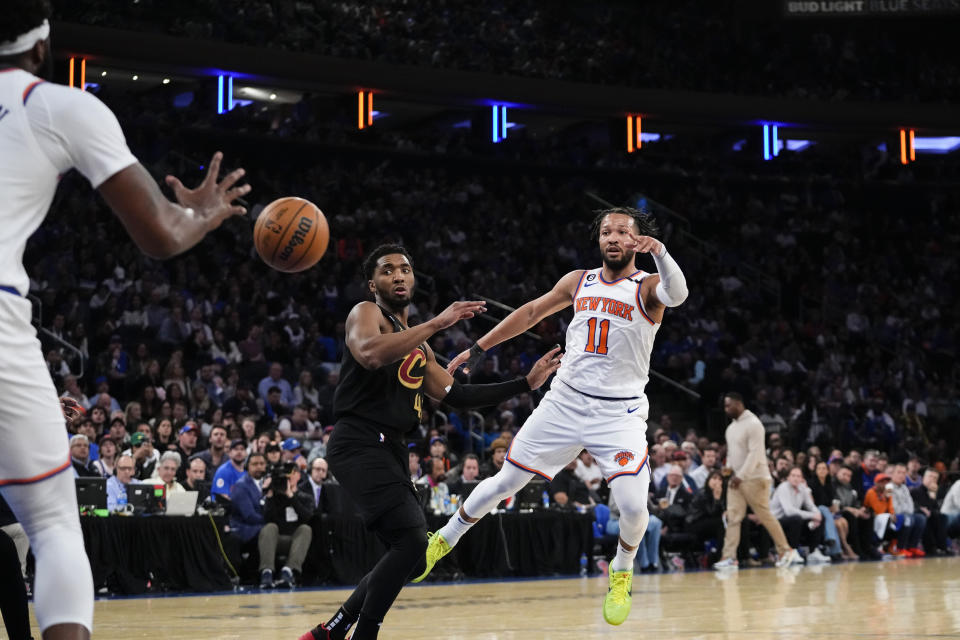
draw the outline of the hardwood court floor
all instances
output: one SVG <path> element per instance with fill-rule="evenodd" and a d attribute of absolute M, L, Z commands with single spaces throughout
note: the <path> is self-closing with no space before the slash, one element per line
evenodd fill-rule
<path fill-rule="evenodd" d="M 387 617 L 379 637 L 386 639 L 510 640 L 611 638 L 758 639 L 796 640 L 818 637 L 870 639 L 877 638 L 933 638 L 960 637 L 960 557 L 804 568 L 743 570 L 723 579 L 709 572 L 635 576 L 632 615 L 622 627 L 611 627 L 602 620 L 601 604 L 606 588 L 606 577 L 417 586 L 406 588 Z M 141 637 L 164 640 L 204 640 L 235 638 L 295 640 L 308 628 L 329 617 L 349 591 L 340 589 L 208 596 L 102 600 L 96 603 L 94 638 L 124 640 Z"/>

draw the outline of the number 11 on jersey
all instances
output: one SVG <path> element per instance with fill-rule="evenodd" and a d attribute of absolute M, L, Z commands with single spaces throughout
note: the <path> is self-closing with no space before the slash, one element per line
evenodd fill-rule
<path fill-rule="evenodd" d="M 599 322 L 599 339 L 597 342 L 597 334 L 598 320 L 595 316 L 588 319 L 588 336 L 585 351 L 589 353 L 595 353 L 601 355 L 607 355 L 608 351 L 607 343 L 610 325 L 610 319 L 605 319 Z"/>

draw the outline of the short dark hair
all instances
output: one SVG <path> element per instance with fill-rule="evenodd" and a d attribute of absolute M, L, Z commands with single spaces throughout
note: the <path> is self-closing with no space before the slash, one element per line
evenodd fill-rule
<path fill-rule="evenodd" d="M 733 391 L 729 391 L 724 393 L 723 398 L 729 398 L 734 401 L 737 401 L 743 403 L 744 401 L 743 396 L 738 392 Z"/>
<path fill-rule="evenodd" d="M 362 267 L 364 277 L 368 280 L 372 279 L 377 266 L 377 262 L 382 256 L 393 254 L 400 254 L 406 257 L 412 268 L 413 260 L 408 251 L 402 246 L 398 244 L 382 244 L 374 249 L 364 260 Z"/>
<path fill-rule="evenodd" d="M 265 459 L 265 455 L 260 452 L 253 452 L 248 455 L 245 465 L 248 468 L 250 463 L 254 458 L 259 457 Z"/>
<path fill-rule="evenodd" d="M 595 211 L 595 216 L 591 228 L 592 237 L 595 239 L 599 238 L 600 229 L 604 218 L 609 215 L 614 214 L 626 215 L 632 218 L 637 235 L 642 235 L 656 237 L 660 236 L 660 231 L 653 214 L 631 207 L 614 207 Z"/>
<path fill-rule="evenodd" d="M 52 16 L 52 10 L 49 0 L 5 0 L 4 19 L 0 24 L 0 43 L 12 42 L 22 35 L 34 29 Z M 0 60 L 7 60 L 23 54 L 14 54 L 9 56 L 3 56 Z"/>
<path fill-rule="evenodd" d="M 474 460 L 478 462 L 479 465 L 479 458 L 476 454 L 470 453 L 463 455 L 463 461 L 470 460 Z"/>

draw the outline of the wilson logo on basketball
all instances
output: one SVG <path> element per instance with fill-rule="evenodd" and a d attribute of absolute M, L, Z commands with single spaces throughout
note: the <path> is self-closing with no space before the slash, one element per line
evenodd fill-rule
<path fill-rule="evenodd" d="M 632 452 L 626 451 L 620 451 L 614 456 L 614 460 L 616 461 L 619 466 L 625 466 L 631 461 L 635 460 L 635 456 Z"/>
<path fill-rule="evenodd" d="M 284 260 L 288 259 L 296 247 L 304 243 L 306 237 L 313 225 L 313 219 L 306 217 L 301 217 L 299 221 L 298 225 L 291 238 L 283 249 L 279 255 L 279 259 Z"/>
<path fill-rule="evenodd" d="M 412 389 L 418 389 L 422 386 L 423 378 L 423 371 L 426 361 L 426 355 L 422 349 L 417 348 L 405 357 L 398 370 L 398 379 L 403 386 Z M 419 368 L 419 371 L 414 371 Z"/>

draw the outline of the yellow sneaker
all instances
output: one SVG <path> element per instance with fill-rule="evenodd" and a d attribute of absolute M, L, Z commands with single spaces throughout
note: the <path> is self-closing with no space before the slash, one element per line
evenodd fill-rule
<path fill-rule="evenodd" d="M 428 546 L 426 550 L 426 567 L 423 573 L 411 582 L 418 583 L 425 579 L 436 563 L 436 562 L 449 553 L 452 549 L 438 532 L 428 534 Z"/>
<path fill-rule="evenodd" d="M 603 607 L 603 615 L 606 622 L 612 625 L 620 625 L 625 621 L 629 614 L 631 607 L 633 569 L 622 571 L 610 571 L 608 592 L 605 597 Z"/>

